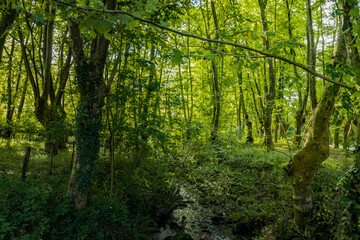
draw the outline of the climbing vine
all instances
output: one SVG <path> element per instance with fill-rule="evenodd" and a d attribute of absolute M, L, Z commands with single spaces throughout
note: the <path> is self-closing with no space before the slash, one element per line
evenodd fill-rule
<path fill-rule="evenodd" d="M 78 189 L 82 194 L 86 194 L 88 190 L 92 175 L 94 162 L 98 157 L 100 147 L 99 134 L 101 126 L 101 109 L 104 105 L 102 100 L 99 97 L 95 89 L 96 89 L 97 79 L 92 76 L 91 71 L 93 69 L 92 65 L 86 62 L 76 68 L 78 78 L 77 81 L 80 93 L 80 100 L 76 116 L 75 135 L 77 148 L 77 155 L 79 166 L 77 174 L 77 178 L 79 182 Z"/>

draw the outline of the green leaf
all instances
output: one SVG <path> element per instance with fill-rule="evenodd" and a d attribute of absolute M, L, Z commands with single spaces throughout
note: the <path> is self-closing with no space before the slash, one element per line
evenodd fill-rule
<path fill-rule="evenodd" d="M 275 36 L 276 35 L 274 31 L 267 31 L 266 30 L 265 35 L 269 37 L 271 36 Z"/>
<path fill-rule="evenodd" d="M 95 29 L 99 35 L 103 34 L 110 31 L 113 25 L 108 21 L 104 19 L 100 19 L 95 17 L 89 17 L 86 22 L 87 24 Z"/>
<path fill-rule="evenodd" d="M 173 53 L 174 55 L 172 59 L 172 62 L 175 64 L 180 64 L 182 59 L 182 55 L 183 55 L 182 51 L 178 49 L 173 49 Z"/>
<path fill-rule="evenodd" d="M 357 91 L 353 93 L 352 96 L 356 98 L 360 98 L 360 91 Z"/>
<path fill-rule="evenodd" d="M 204 58 L 210 60 L 214 60 L 215 59 L 215 55 L 213 54 L 208 54 L 204 56 Z"/>
<path fill-rule="evenodd" d="M 170 24 L 166 22 L 162 21 L 160 21 L 160 25 L 164 27 L 168 27 L 166 28 L 170 27 Z"/>
<path fill-rule="evenodd" d="M 107 40 L 111 40 L 112 39 L 112 35 L 110 33 L 106 32 L 105 31 L 104 36 Z"/>
<path fill-rule="evenodd" d="M 91 2 L 95 4 L 95 5 L 100 7 L 104 7 L 104 3 L 100 1 L 96 0 L 90 0 Z"/>
<path fill-rule="evenodd" d="M 160 34 L 163 35 L 164 33 L 164 31 L 163 31 L 157 27 L 153 26 L 154 30 Z"/>
<path fill-rule="evenodd" d="M 233 47 L 230 45 L 225 45 L 226 50 L 229 52 L 231 52 L 231 51 Z"/>
<path fill-rule="evenodd" d="M 33 16 L 33 18 L 34 20 L 43 24 L 46 24 L 46 21 L 43 15 L 39 13 L 35 13 Z"/>
<path fill-rule="evenodd" d="M 118 19 L 123 23 L 125 23 L 125 24 L 129 22 L 132 18 L 130 16 L 126 15 L 120 15 Z"/>
<path fill-rule="evenodd" d="M 349 11 L 349 15 L 355 18 L 357 18 L 359 15 L 359 8 L 353 8 Z"/>

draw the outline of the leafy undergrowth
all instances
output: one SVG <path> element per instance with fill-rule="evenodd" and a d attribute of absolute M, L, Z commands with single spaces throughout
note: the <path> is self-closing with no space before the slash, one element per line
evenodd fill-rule
<path fill-rule="evenodd" d="M 53 174 L 48 175 L 49 157 L 42 149 L 42 144 L 35 142 L 0 142 L 0 239 L 149 239 L 162 223 L 181 202 L 179 195 L 179 184 L 187 184 L 200 198 L 200 203 L 215 210 L 217 216 L 225 218 L 226 224 L 230 224 L 237 234 L 255 239 L 280 239 L 346 239 L 346 232 L 354 228 L 354 223 L 345 219 L 354 216 L 346 209 L 355 209 L 353 191 L 345 187 L 354 181 L 346 172 L 354 162 L 341 153 L 334 154 L 322 165 L 315 176 L 313 185 L 314 215 L 311 226 L 303 232 L 295 228 L 293 222 L 291 188 L 282 167 L 288 160 L 286 154 L 275 151 L 267 151 L 255 145 L 221 142 L 213 143 L 193 140 L 180 145 L 171 144 L 164 148 L 151 146 L 142 152 L 115 153 L 114 186 L 112 197 L 110 197 L 110 163 L 108 154 L 101 153 L 94 170 L 93 182 L 88 206 L 81 211 L 75 211 L 72 202 L 67 198 L 66 193 L 70 172 L 71 150 L 62 150 L 55 156 Z M 20 178 L 23 158 L 27 146 L 33 147 L 27 179 L 21 182 Z"/>
<path fill-rule="evenodd" d="M 75 211 L 72 203 L 66 194 L 70 173 L 71 151 L 66 149 L 59 152 L 54 159 L 54 169 L 53 174 L 47 174 L 49 165 L 49 156 L 41 149 L 41 145 L 36 142 L 15 142 L 8 144 L 1 142 L 0 154 L 1 158 L 0 189 L 0 239 L 72 239 L 151 239 L 151 234 L 158 230 L 156 221 L 169 215 L 176 206 L 179 198 L 178 191 L 169 179 L 165 165 L 149 154 L 145 156 L 139 156 L 135 154 L 121 155 L 117 154 L 115 165 L 114 193 L 110 198 L 110 164 L 108 155 L 102 153 L 95 167 L 91 192 L 88 206 L 80 211 Z M 22 163 L 27 145 L 32 147 L 29 169 L 25 182 L 20 180 Z"/>
<path fill-rule="evenodd" d="M 246 235 L 256 239 L 332 239 L 338 237 L 341 227 L 341 219 L 345 208 L 341 203 L 344 190 L 341 186 L 341 179 L 345 177 L 346 172 L 353 163 L 352 159 L 348 158 L 343 154 L 332 155 L 320 168 L 315 177 L 313 185 L 314 217 L 310 228 L 303 231 L 296 228 L 293 222 L 293 209 L 291 187 L 282 166 L 287 163 L 290 153 L 281 148 L 281 151 L 267 151 L 257 146 L 244 144 L 235 144 L 229 145 L 225 143 L 208 144 L 189 142 L 167 160 L 173 168 L 175 177 L 194 187 L 194 191 L 201 196 L 202 203 L 218 210 L 218 215 L 223 216 L 234 226 L 234 231 L 242 236 Z"/>

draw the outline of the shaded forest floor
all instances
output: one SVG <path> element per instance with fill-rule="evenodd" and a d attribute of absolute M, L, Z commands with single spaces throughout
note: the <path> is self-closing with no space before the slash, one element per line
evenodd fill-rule
<path fill-rule="evenodd" d="M 231 227 L 233 234 L 251 239 L 333 239 L 337 237 L 344 206 L 340 205 L 343 192 L 341 182 L 353 162 L 351 154 L 338 150 L 332 150 L 329 159 L 322 165 L 314 179 L 314 217 L 312 227 L 304 232 L 295 228 L 292 221 L 292 211 L 291 188 L 282 169 L 291 154 L 286 144 L 276 144 L 276 151 L 267 152 L 257 145 L 219 143 L 215 144 L 193 141 L 177 145 L 169 145 L 160 147 L 148 146 L 145 151 L 137 152 L 130 150 L 116 154 L 114 192 L 110 198 L 110 163 L 108 153 L 102 151 L 94 170 L 90 201 L 88 207 L 80 211 L 75 211 L 71 202 L 66 196 L 67 185 L 70 176 L 72 148 L 63 149 L 55 156 L 53 173 L 49 175 L 49 156 L 45 153 L 41 142 L 11 141 L 0 140 L 0 239 L 151 239 L 160 228 L 168 225 L 180 231 L 192 231 L 183 223 L 174 221 L 172 212 L 185 204 L 179 193 L 182 186 L 186 186 L 187 191 L 197 196 L 200 204 L 211 209 L 213 225 Z M 25 182 L 20 180 L 22 165 L 27 145 L 33 148 Z M 210 239 L 210 232 L 204 227 L 198 234 L 182 235 L 182 239 L 190 239 L 190 235 L 197 238 Z M 166 239 L 181 239 L 174 237 Z"/>

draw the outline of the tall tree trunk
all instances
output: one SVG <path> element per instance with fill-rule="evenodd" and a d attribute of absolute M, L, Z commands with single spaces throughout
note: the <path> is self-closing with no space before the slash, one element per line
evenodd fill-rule
<path fill-rule="evenodd" d="M 150 55 L 150 60 L 151 62 L 149 76 L 147 85 L 146 90 L 146 95 L 144 100 L 140 118 L 141 122 L 140 129 L 140 136 L 142 140 L 147 141 L 148 135 L 146 132 L 146 130 L 148 126 L 148 119 L 150 103 L 153 93 L 154 90 L 155 92 L 154 86 L 154 82 L 158 80 L 156 80 L 155 57 L 155 46 L 153 45 L 151 46 Z"/>
<path fill-rule="evenodd" d="M 105 83 L 103 77 L 104 69 L 110 42 L 102 35 L 95 38 L 91 44 L 90 58 L 85 57 L 84 48 L 81 38 L 79 24 L 69 19 L 70 37 L 70 42 L 74 57 L 76 74 L 77 78 L 80 96 L 77 109 L 75 135 L 76 141 L 76 165 L 70 179 L 68 190 L 68 194 L 74 199 L 76 209 L 81 209 L 86 205 L 91 182 L 94 163 L 98 158 L 100 147 L 99 135 L 101 127 L 102 113 L 102 108 L 104 104 L 104 100 L 108 93 L 112 82 L 112 78 Z M 105 3 L 107 9 L 115 9 L 116 0 L 107 0 Z M 118 67 L 115 64 L 114 68 Z"/>
<path fill-rule="evenodd" d="M 309 82 L 307 79 L 306 90 L 304 96 L 305 97 L 302 97 L 302 93 L 300 89 L 298 91 L 298 107 L 295 113 L 295 134 L 294 141 L 296 146 L 299 147 L 301 142 L 302 137 L 301 132 L 302 128 L 305 123 L 306 106 L 307 104 L 309 89 Z M 288 26 L 289 36 L 289 40 L 293 39 L 292 31 L 291 18 L 291 13 L 290 9 L 289 2 L 290 1 L 286 0 L 287 13 L 288 17 L 289 27 Z M 293 47 L 290 50 L 291 55 L 293 55 L 293 61 L 297 60 L 296 59 L 296 53 Z M 300 78 L 296 66 L 294 66 L 294 76 L 298 78 Z"/>
<path fill-rule="evenodd" d="M 316 63 L 316 52 L 313 27 L 312 15 L 311 4 L 311 0 L 306 0 L 307 18 L 306 30 L 307 34 L 307 64 L 310 69 L 314 71 L 315 71 Z M 309 84 L 310 99 L 312 111 L 313 113 L 317 105 L 316 88 L 316 84 L 315 77 L 311 74 L 307 73 L 307 77 Z"/>
<path fill-rule="evenodd" d="M 360 121 L 359 116 L 355 115 L 355 120 L 353 122 L 356 127 L 355 134 L 355 140 L 356 146 L 359 146 L 360 144 Z"/>
<path fill-rule="evenodd" d="M 215 59 L 213 59 L 212 61 L 211 59 L 211 64 L 213 79 L 213 91 L 214 99 L 213 116 L 212 123 L 213 127 L 211 133 L 211 140 L 213 141 L 217 138 L 219 123 L 220 115 L 220 111 L 221 103 L 220 105 L 221 94 L 219 84 L 218 70 L 217 68 Z M 215 40 L 219 40 L 219 33 L 218 35 L 219 29 L 217 17 L 214 1 L 211 1 L 211 8 L 214 22 L 215 26 Z M 215 46 L 215 51 L 217 46 Z M 213 54 L 215 53 L 214 51 Z"/>
<path fill-rule="evenodd" d="M 311 122 L 311 129 L 304 142 L 304 147 L 297 152 L 287 166 L 284 168 L 287 172 L 292 187 L 294 206 L 294 216 L 296 225 L 302 229 L 304 229 L 308 225 L 312 215 L 313 206 L 311 185 L 314 176 L 321 163 L 326 160 L 330 153 L 329 146 L 329 122 L 333 112 L 336 97 L 339 91 L 339 86 L 334 86 L 328 83 L 316 107 L 313 112 L 313 116 Z M 346 61 L 346 47 L 343 33 L 348 30 L 345 23 L 346 19 L 342 15 L 342 28 L 338 33 L 338 37 L 334 53 L 334 60 L 333 65 L 335 66 Z"/>
<path fill-rule="evenodd" d="M 245 119 L 245 124 L 247 127 L 247 132 L 246 143 L 253 143 L 254 141 L 254 139 L 252 133 L 252 123 L 247 112 L 245 105 L 243 88 L 243 84 L 242 77 L 243 79 L 242 69 L 240 73 L 238 73 L 239 84 L 240 90 L 240 106 L 243 112 Z"/>
<path fill-rule="evenodd" d="M 335 124 L 334 134 L 333 141 L 333 148 L 335 149 L 339 149 L 339 139 L 340 127 L 344 119 L 343 115 L 342 114 L 338 119 Z"/>
<path fill-rule="evenodd" d="M 266 83 L 265 86 L 265 100 L 266 106 L 265 104 L 264 118 L 265 140 L 264 142 L 266 147 L 271 150 L 274 146 L 272 135 L 271 122 L 272 124 L 272 114 L 274 105 L 275 93 L 275 89 L 276 81 L 274 72 L 273 61 L 271 58 L 267 58 L 269 78 L 269 84 L 265 78 Z M 268 23 L 265 11 L 267 6 L 267 0 L 258 0 L 259 6 L 260 6 L 261 18 L 263 27 L 263 31 L 265 34 L 268 30 Z M 265 49 L 269 49 L 270 45 L 268 40 L 268 36 L 264 36 L 264 45 Z"/>
<path fill-rule="evenodd" d="M 11 125 L 13 113 L 14 111 L 13 102 L 12 83 L 13 57 L 15 44 L 15 40 L 13 37 L 12 42 L 11 49 L 9 57 L 8 67 L 7 86 L 7 109 L 6 118 L 5 133 L 4 138 L 6 139 L 10 139 L 11 137 L 12 131 L 12 127 Z"/>
<path fill-rule="evenodd" d="M 343 140 L 343 144 L 342 144 L 344 149 L 348 149 L 349 147 L 348 137 L 350 133 L 351 129 L 351 120 L 349 120 L 345 123 L 344 127 Z"/>
<path fill-rule="evenodd" d="M 19 106 L 18 107 L 17 116 L 17 120 L 19 123 L 20 119 L 22 112 L 25 100 L 29 79 L 27 75 L 24 83 L 22 92 Z"/>

